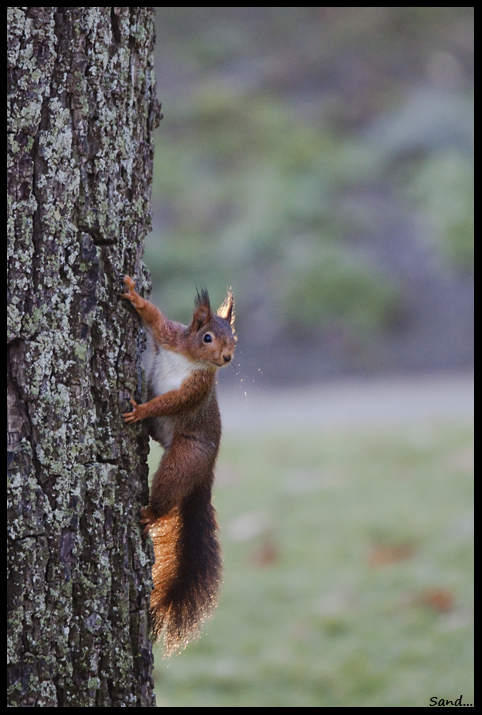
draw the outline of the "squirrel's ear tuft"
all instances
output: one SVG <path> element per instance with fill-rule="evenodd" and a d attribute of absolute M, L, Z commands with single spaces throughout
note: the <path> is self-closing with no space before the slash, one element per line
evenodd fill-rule
<path fill-rule="evenodd" d="M 218 310 L 217 313 L 218 316 L 228 321 L 233 329 L 234 326 L 235 315 L 234 312 L 234 297 L 233 292 L 229 288 L 227 296 L 223 303 Z"/>
<path fill-rule="evenodd" d="M 197 289 L 195 300 L 195 306 L 196 308 L 202 305 L 206 305 L 210 307 L 210 300 L 209 295 L 207 289 L 202 286 L 201 285 L 201 289 Z"/>
<path fill-rule="evenodd" d="M 203 287 L 197 291 L 195 299 L 195 309 L 190 327 L 191 331 L 198 331 L 211 320 L 212 314 L 208 291 Z"/>

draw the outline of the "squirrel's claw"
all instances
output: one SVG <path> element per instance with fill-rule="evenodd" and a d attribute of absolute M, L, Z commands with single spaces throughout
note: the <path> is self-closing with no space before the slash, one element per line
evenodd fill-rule
<path fill-rule="evenodd" d="M 141 308 L 145 303 L 144 299 L 141 298 L 135 290 L 135 282 L 130 276 L 126 275 L 124 278 L 124 282 L 128 289 L 128 291 L 121 294 L 121 298 L 124 298 L 130 301 L 133 306 L 137 309 Z"/>
<path fill-rule="evenodd" d="M 133 398 L 132 399 L 131 397 L 130 402 L 134 409 L 130 412 L 125 413 L 122 415 L 126 423 L 130 423 L 135 422 L 139 420 L 139 416 L 138 405 Z"/>
<path fill-rule="evenodd" d="M 130 276 L 126 275 L 125 275 L 123 280 L 128 289 L 128 292 L 122 293 L 121 298 L 132 299 L 135 293 L 135 282 Z"/>

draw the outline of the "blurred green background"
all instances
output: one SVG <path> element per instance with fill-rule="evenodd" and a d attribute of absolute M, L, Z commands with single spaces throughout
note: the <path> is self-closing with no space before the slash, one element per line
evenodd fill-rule
<path fill-rule="evenodd" d="M 466 367 L 472 361 L 473 215 L 473 8 L 179 8 L 158 8 L 156 71 L 164 118 L 158 128 L 153 199 L 153 232 L 147 242 L 145 260 L 152 274 L 155 297 L 169 315 L 188 322 L 196 283 L 206 284 L 216 305 L 222 301 L 227 286 L 233 286 L 238 306 L 239 362 L 248 373 L 260 366 L 271 384 L 291 384 L 334 376 L 394 370 Z"/>
<path fill-rule="evenodd" d="M 225 570 L 219 608 L 204 626 L 202 638 L 165 662 L 160 647 L 156 651 L 155 687 L 158 707 L 429 707 L 431 698 L 456 699 L 462 694 L 464 703 L 473 704 L 473 468 L 472 429 L 466 425 L 417 424 L 395 429 L 344 429 L 322 433 L 268 434 L 247 439 L 225 438 L 217 470 L 214 503 L 219 519 Z M 152 467 L 158 467 L 159 447 L 150 456 Z"/>
<path fill-rule="evenodd" d="M 241 395 L 248 402 L 259 384 L 268 391 L 355 377 L 465 370 L 473 363 L 473 8 L 180 8 L 157 8 L 156 78 L 164 115 L 157 134 L 153 199 L 153 231 L 146 241 L 145 261 L 152 275 L 154 301 L 172 318 L 189 322 L 196 285 L 206 284 L 217 307 L 231 285 L 236 295 L 238 343 L 234 366 L 220 374 L 221 386 L 234 406 Z M 430 418 L 397 421 L 389 418 L 384 429 L 368 423 L 325 430 L 314 420 L 307 432 L 298 427 L 300 403 L 289 393 L 284 428 L 242 435 L 228 420 L 218 467 L 215 496 L 225 560 L 225 579 L 219 607 L 200 640 L 169 661 L 156 660 L 157 704 L 173 707 L 430 706 L 430 697 L 472 699 L 472 429 L 470 417 Z M 149 459 L 156 468 L 161 449 L 154 445 Z M 404 394 L 394 391 L 392 405 Z"/>

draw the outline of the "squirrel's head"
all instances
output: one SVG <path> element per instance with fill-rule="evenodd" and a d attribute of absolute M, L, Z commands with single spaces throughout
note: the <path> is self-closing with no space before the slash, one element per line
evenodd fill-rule
<path fill-rule="evenodd" d="M 233 356 L 237 338 L 234 335 L 234 297 L 232 291 L 228 291 L 227 297 L 216 313 L 211 310 L 208 291 L 204 288 L 197 292 L 193 317 L 188 329 L 189 350 L 191 357 L 198 361 L 202 361 L 216 368 L 221 367 L 229 363 Z"/>

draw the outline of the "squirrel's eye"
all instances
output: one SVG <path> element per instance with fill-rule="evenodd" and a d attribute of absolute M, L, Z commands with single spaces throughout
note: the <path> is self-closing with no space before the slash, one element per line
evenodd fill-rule
<path fill-rule="evenodd" d="M 203 341 L 206 343 L 211 343 L 213 340 L 212 336 L 210 333 L 206 333 L 204 336 Z"/>

